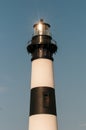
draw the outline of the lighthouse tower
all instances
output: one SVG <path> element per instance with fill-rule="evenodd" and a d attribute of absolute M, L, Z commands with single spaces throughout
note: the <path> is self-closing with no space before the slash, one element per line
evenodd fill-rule
<path fill-rule="evenodd" d="M 56 53 L 57 49 L 57 46 L 55 41 L 53 41 L 51 35 L 50 30 L 50 26 L 49 24 L 44 22 L 42 18 L 38 23 L 34 24 L 33 29 L 34 27 L 34 32 L 33 36 L 31 40 L 28 44 L 27 49 L 28 53 L 31 53 L 32 71 L 31 69 L 31 84 L 30 101 L 30 105 L 29 122 L 29 129 L 27 130 L 58 130 L 57 127 L 57 118 L 56 109 L 55 92 L 55 88 L 53 70 L 53 54 Z"/>

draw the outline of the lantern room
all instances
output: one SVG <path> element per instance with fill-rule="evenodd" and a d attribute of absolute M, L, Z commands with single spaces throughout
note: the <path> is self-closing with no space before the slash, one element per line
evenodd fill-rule
<path fill-rule="evenodd" d="M 33 29 L 34 27 L 34 36 L 39 35 L 46 35 L 51 36 L 50 31 L 50 25 L 46 23 L 44 23 L 43 19 L 40 19 L 40 21 L 38 23 L 34 24 Z"/>

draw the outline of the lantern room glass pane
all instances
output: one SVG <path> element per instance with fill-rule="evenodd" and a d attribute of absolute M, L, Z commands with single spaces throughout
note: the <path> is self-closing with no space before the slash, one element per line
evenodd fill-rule
<path fill-rule="evenodd" d="M 34 36 L 37 35 L 50 35 L 50 28 L 45 24 L 40 23 L 38 24 L 34 27 Z"/>

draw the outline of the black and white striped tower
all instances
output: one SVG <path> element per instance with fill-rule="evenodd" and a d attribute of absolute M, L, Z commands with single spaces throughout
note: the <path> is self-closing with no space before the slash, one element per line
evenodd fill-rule
<path fill-rule="evenodd" d="M 49 24 L 44 22 L 42 18 L 40 21 L 33 26 L 34 30 L 34 33 L 31 41 L 29 42 L 27 48 L 29 54 L 30 52 L 32 56 L 31 60 L 32 62 L 31 79 L 31 90 L 30 103 L 30 107 L 29 124 L 29 130 L 57 130 L 57 120 L 55 95 L 55 90 L 54 86 L 55 86 L 54 82 L 53 67 L 53 55 L 57 50 L 57 46 L 55 41 L 53 41 L 50 32 L 50 26 Z"/>

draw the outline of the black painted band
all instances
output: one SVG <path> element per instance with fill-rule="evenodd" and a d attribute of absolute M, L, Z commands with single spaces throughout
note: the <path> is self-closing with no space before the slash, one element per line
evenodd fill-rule
<path fill-rule="evenodd" d="M 53 60 L 53 54 L 56 53 L 57 49 L 57 46 L 55 42 L 53 41 L 52 43 L 52 39 L 51 36 L 45 35 L 36 35 L 38 36 L 33 36 L 31 41 L 29 45 L 28 43 L 27 50 L 29 54 L 30 52 L 32 56 L 31 61 L 32 61 L 39 58 L 44 58 L 48 59 Z"/>
<path fill-rule="evenodd" d="M 30 105 L 30 116 L 36 114 L 51 114 L 56 115 L 56 109 L 55 94 L 55 90 L 53 88 L 49 87 L 37 87 L 32 89 L 31 90 L 31 95 L 30 100 L 31 98 Z"/>
<path fill-rule="evenodd" d="M 40 58 L 45 58 L 53 60 L 53 52 L 54 54 L 57 48 L 56 49 L 56 45 L 52 44 L 30 44 L 30 46 L 29 44 L 27 48 L 28 52 L 30 52 L 32 56 L 32 59 L 30 60 L 34 60 Z"/>

